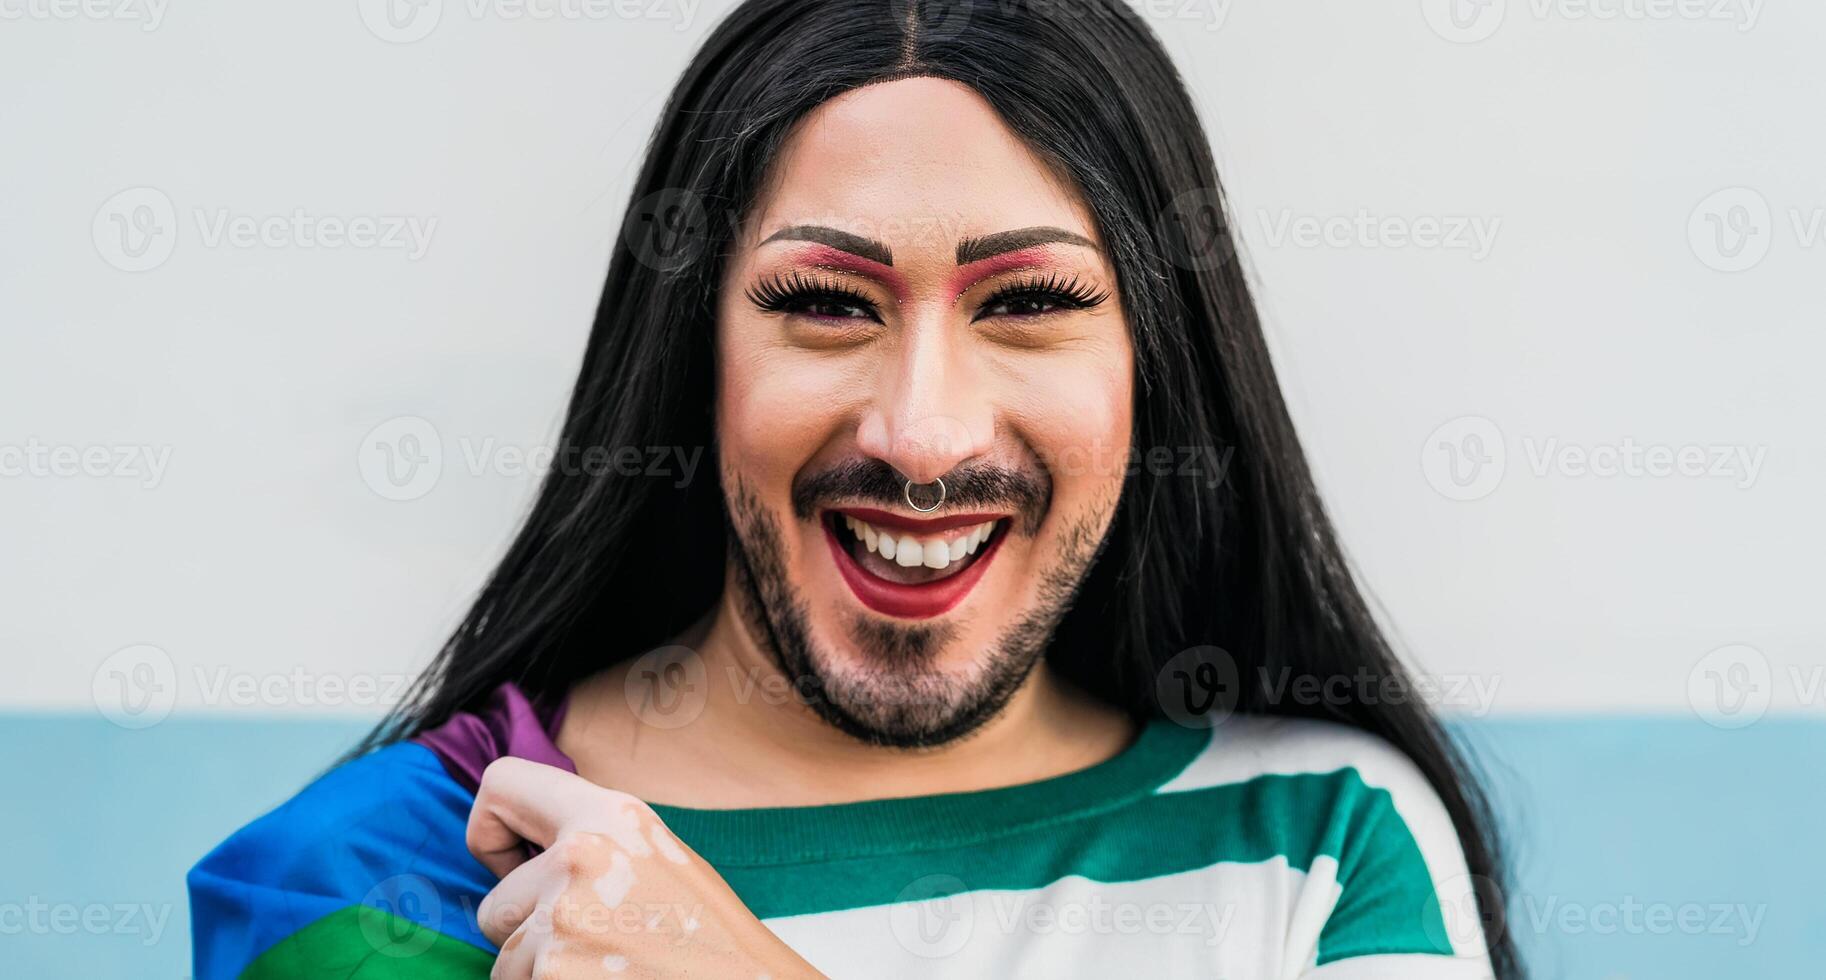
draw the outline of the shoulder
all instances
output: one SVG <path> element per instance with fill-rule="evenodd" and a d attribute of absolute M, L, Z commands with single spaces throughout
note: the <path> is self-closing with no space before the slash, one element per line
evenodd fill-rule
<path fill-rule="evenodd" d="M 1419 831 L 1439 831 L 1438 818 L 1445 821 L 1444 831 L 1455 840 L 1455 832 L 1436 792 L 1412 760 L 1398 748 L 1372 733 L 1336 722 L 1303 718 L 1235 714 L 1212 728 L 1210 741 L 1186 769 L 1163 790 L 1236 783 L 1262 776 L 1336 775 L 1332 783 L 1353 781 L 1386 794 L 1397 811 Z"/>
<path fill-rule="evenodd" d="M 361 962 L 404 942 L 432 953 L 421 964 L 429 969 L 453 955 L 447 966 L 467 959 L 466 949 L 490 962 L 492 949 L 474 925 L 474 906 L 493 884 L 493 877 L 467 853 L 464 835 L 473 795 L 450 775 L 434 752 L 414 743 L 395 744 L 331 770 L 282 805 L 235 832 L 203 858 L 188 874 L 198 978 L 292 974 L 271 968 L 276 963 L 301 964 L 303 973 L 318 972 L 342 961 Z"/>
<path fill-rule="evenodd" d="M 1246 815 L 1278 838 L 1278 850 L 1334 894 L 1318 944 L 1317 964 L 1358 956 L 1400 953 L 1426 953 L 1481 957 L 1482 941 L 1470 896 L 1472 882 L 1453 820 L 1434 787 L 1404 751 L 1374 734 L 1335 722 L 1302 718 L 1235 715 L 1214 726 L 1207 746 L 1175 777 L 1160 788 L 1161 792 L 1223 792 L 1245 803 Z"/>

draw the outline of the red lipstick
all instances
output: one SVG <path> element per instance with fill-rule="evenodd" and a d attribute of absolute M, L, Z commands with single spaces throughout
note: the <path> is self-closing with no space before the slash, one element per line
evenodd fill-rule
<path fill-rule="evenodd" d="M 968 566 L 954 575 L 922 584 L 905 584 L 887 580 L 863 568 L 851 555 L 840 539 L 832 522 L 827 520 L 824 529 L 834 562 L 849 588 L 866 607 L 885 615 L 913 619 L 932 618 L 947 612 L 960 603 L 980 579 L 998 550 L 1006 529 L 999 527 Z M 929 533 L 997 519 L 1006 515 L 960 515 L 926 521 L 921 521 L 886 512 L 864 509 L 843 509 L 835 513 L 851 515 L 879 527 L 902 529 L 917 533 Z"/>

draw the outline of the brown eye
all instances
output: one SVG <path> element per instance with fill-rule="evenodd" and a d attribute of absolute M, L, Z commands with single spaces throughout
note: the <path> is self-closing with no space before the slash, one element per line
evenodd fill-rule
<path fill-rule="evenodd" d="M 1087 309 L 1102 304 L 1109 294 L 1083 284 L 1075 277 L 1068 279 L 1056 275 L 1040 280 L 1032 280 L 1008 286 L 987 299 L 973 319 L 978 321 L 995 317 L 1013 317 L 1036 316 L 1067 310 Z"/>
<path fill-rule="evenodd" d="M 812 280 L 796 272 L 786 276 L 776 276 L 751 287 L 748 292 L 749 300 L 763 312 L 802 315 L 824 320 L 848 320 L 859 319 L 880 322 L 879 313 L 874 303 L 861 294 L 835 281 Z"/>
<path fill-rule="evenodd" d="M 809 298 L 800 303 L 790 304 L 785 308 L 784 312 L 798 312 L 810 316 L 831 319 L 873 319 L 872 311 L 857 303 L 840 298 Z"/>
<path fill-rule="evenodd" d="M 980 313 L 978 318 L 994 316 L 1016 316 L 1035 315 L 1050 312 L 1060 308 L 1056 298 L 1038 294 L 1030 294 L 1010 297 L 990 305 L 986 305 Z"/>

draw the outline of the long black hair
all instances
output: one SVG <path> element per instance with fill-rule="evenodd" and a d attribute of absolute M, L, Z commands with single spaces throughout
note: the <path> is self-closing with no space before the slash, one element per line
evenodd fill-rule
<path fill-rule="evenodd" d="M 1361 596 L 1323 509 L 1284 402 L 1225 216 L 1211 152 L 1185 87 L 1153 33 L 1122 0 L 746 0 L 717 26 L 678 82 L 655 131 L 610 268 L 559 443 L 557 458 L 521 530 L 468 613 L 402 704 L 361 747 L 409 737 L 481 705 L 499 684 L 514 680 L 533 698 L 558 699 L 582 678 L 668 642 L 717 602 L 724 580 L 727 517 L 714 463 L 714 308 L 724 262 L 766 170 L 794 124 L 826 100 L 871 83 L 920 75 L 954 80 L 979 92 L 1032 148 L 1075 182 L 1100 227 L 1129 319 L 1136 361 L 1135 447 L 1228 459 L 1221 481 L 1160 465 L 1131 467 L 1105 549 L 1046 650 L 1049 661 L 1076 684 L 1141 719 L 1187 707 L 1163 703 L 1162 674 L 1194 648 L 1217 653 L 1239 682 L 1200 710 L 1324 716 L 1379 735 L 1413 760 L 1450 811 L 1487 920 L 1499 922 L 1501 866 L 1487 805 L 1465 761 L 1426 707 L 1411 697 L 1289 700 L 1270 677 L 1407 679 Z M 563 465 L 599 448 L 704 447 L 709 461 L 687 485 L 603 467 Z M 1487 937 L 1498 976 L 1522 976 L 1514 945 L 1499 927 Z"/>

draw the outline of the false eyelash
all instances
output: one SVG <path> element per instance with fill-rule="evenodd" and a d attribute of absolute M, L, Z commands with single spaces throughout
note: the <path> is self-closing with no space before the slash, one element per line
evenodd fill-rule
<path fill-rule="evenodd" d="M 1037 276 L 1005 286 L 983 301 L 982 307 L 986 308 L 1020 298 L 1036 299 L 1050 302 L 1059 307 L 1070 310 L 1086 309 L 1102 304 L 1108 297 L 1108 292 L 1083 283 L 1076 275 L 1069 277 L 1054 272 L 1042 278 Z"/>
<path fill-rule="evenodd" d="M 748 299 L 762 311 L 771 313 L 784 312 L 818 301 L 832 301 L 854 305 L 876 315 L 875 303 L 861 293 L 835 279 L 821 279 L 809 277 L 796 270 L 783 275 L 776 275 L 752 286 L 747 291 Z"/>

